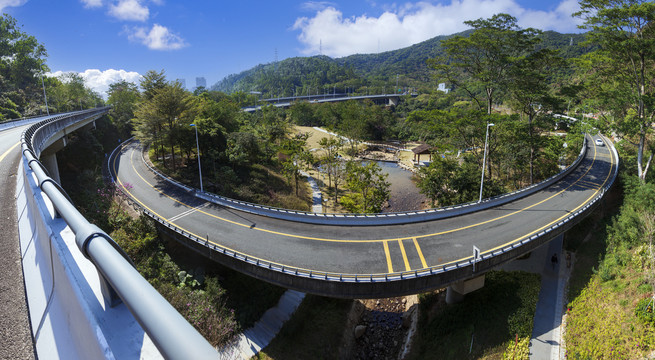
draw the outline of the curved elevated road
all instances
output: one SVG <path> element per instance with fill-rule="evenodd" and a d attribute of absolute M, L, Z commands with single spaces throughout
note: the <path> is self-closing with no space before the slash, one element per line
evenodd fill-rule
<path fill-rule="evenodd" d="M 531 237 L 561 221 L 588 204 L 612 181 L 618 161 L 608 147 L 609 143 L 599 146 L 588 136 L 586 156 L 575 170 L 558 182 L 543 190 L 509 203 L 489 209 L 444 219 L 399 225 L 351 226 L 316 225 L 270 218 L 216 205 L 195 197 L 193 192 L 184 191 L 159 177 L 147 168 L 143 160 L 140 145 L 136 142 L 127 143 L 111 161 L 111 171 L 129 195 L 144 208 L 167 222 L 207 243 L 246 255 L 247 259 L 273 263 L 277 265 L 309 271 L 342 274 L 360 274 L 378 276 L 448 265 L 472 257 L 473 246 L 488 254 Z M 292 281 L 277 282 L 306 291 L 341 296 L 380 296 L 379 290 L 332 293 L 330 289 L 312 290 Z M 433 282 L 390 290 L 388 294 L 410 293 L 437 287 Z M 469 271 L 456 278 L 444 278 L 438 282 L 442 286 L 474 275 Z M 511 254 L 517 256 L 543 243 L 543 241 Z M 501 263 L 511 258 L 503 257 Z"/>

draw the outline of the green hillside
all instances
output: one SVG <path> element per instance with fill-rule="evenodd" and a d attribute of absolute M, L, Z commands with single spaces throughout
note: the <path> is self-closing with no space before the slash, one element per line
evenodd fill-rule
<path fill-rule="evenodd" d="M 359 54 L 335 59 L 325 56 L 301 57 L 289 58 L 276 63 L 262 64 L 238 74 L 229 75 L 215 85 L 210 89 L 230 93 L 241 91 L 247 92 L 254 91 L 262 92 L 265 96 L 289 96 L 297 94 L 310 94 L 352 91 L 364 92 L 368 91 L 377 93 L 391 90 L 396 83 L 397 76 L 399 86 L 416 87 L 425 86 L 431 82 L 430 72 L 426 60 L 443 54 L 441 47 L 441 40 L 458 35 L 466 36 L 470 31 L 446 36 L 439 36 L 406 48 L 375 54 Z M 590 48 L 580 45 L 584 39 L 584 34 L 562 34 L 547 30 L 541 35 L 542 39 L 541 47 L 558 49 L 564 58 L 572 58 L 588 52 Z"/>

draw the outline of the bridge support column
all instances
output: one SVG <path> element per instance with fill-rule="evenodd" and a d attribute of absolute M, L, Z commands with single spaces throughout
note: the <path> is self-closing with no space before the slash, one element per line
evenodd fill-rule
<path fill-rule="evenodd" d="M 67 144 L 67 140 L 66 136 L 64 136 L 52 144 L 48 148 L 43 150 L 40 156 L 40 160 L 47 170 L 51 178 L 55 180 L 57 183 L 61 184 L 60 176 L 56 156 L 56 152 L 64 148 Z"/>
<path fill-rule="evenodd" d="M 59 184 L 61 184 L 60 176 L 58 168 L 57 158 L 56 157 L 56 153 L 53 152 L 48 154 L 41 156 L 41 162 L 47 170 L 51 178 L 55 180 Z"/>
<path fill-rule="evenodd" d="M 471 279 L 455 283 L 447 287 L 446 298 L 446 304 L 452 304 L 457 303 L 463 301 L 465 294 L 472 292 L 481 288 L 484 286 L 485 275 L 481 275 L 481 276 Z"/>

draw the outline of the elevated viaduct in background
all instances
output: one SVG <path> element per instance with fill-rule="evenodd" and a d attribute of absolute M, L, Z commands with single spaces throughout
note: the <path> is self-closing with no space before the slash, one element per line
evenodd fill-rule
<path fill-rule="evenodd" d="M 323 95 L 314 95 L 291 97 L 285 97 L 265 99 L 261 100 L 260 102 L 280 108 L 287 108 L 298 102 L 319 103 L 325 103 L 342 102 L 351 100 L 360 101 L 369 100 L 379 105 L 394 106 L 398 105 L 399 101 L 402 96 L 415 96 L 418 94 L 392 94 L 370 95 L 364 95 L 334 94 L 325 94 Z M 264 105 L 259 104 L 243 108 L 242 110 L 251 113 L 260 110 Z"/>

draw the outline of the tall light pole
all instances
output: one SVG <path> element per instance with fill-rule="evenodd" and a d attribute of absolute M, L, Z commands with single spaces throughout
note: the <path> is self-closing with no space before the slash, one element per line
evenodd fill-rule
<path fill-rule="evenodd" d="M 484 178 L 486 163 L 487 148 L 489 133 L 489 128 L 495 125 L 492 123 L 488 123 L 486 127 L 485 146 L 484 148 L 483 161 L 481 180 L 480 188 L 479 201 L 477 202 L 481 202 L 483 194 L 483 186 Z"/>
<path fill-rule="evenodd" d="M 198 133 L 196 124 L 190 124 L 190 126 L 194 127 L 195 131 L 197 147 L 197 156 L 199 172 L 200 186 L 201 193 L 202 192 L 204 192 L 202 179 L 202 175 L 200 157 L 199 144 L 198 137 Z"/>
<path fill-rule="evenodd" d="M 51 115 L 49 113 L 49 107 L 48 107 L 46 91 L 43 78 L 43 72 L 41 72 L 41 76 L 42 84 L 44 95 L 45 102 L 47 113 L 47 115 Z"/>

